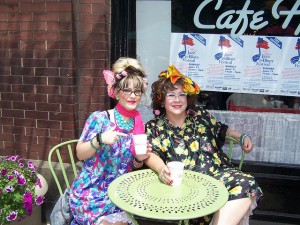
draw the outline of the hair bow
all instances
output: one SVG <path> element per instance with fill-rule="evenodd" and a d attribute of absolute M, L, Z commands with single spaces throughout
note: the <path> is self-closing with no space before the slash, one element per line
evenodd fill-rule
<path fill-rule="evenodd" d="M 116 74 L 116 78 L 119 80 L 122 79 L 122 78 L 127 76 L 128 74 L 125 70 L 120 73 Z"/>
<path fill-rule="evenodd" d="M 200 91 L 200 87 L 188 77 L 184 76 L 174 65 L 172 65 L 168 67 L 168 70 L 164 71 L 162 71 L 159 75 L 159 77 L 165 77 L 165 79 L 167 79 L 169 78 L 172 84 L 175 84 L 178 79 L 181 78 L 184 80 L 183 87 L 183 91 L 189 95 L 194 95 L 199 93 Z"/>
<path fill-rule="evenodd" d="M 114 73 L 112 71 L 108 70 L 103 70 L 103 72 L 104 78 L 107 84 L 107 90 L 108 94 L 111 98 L 115 98 L 115 93 L 114 93 L 115 91 L 113 87 L 113 85 L 115 82 Z"/>

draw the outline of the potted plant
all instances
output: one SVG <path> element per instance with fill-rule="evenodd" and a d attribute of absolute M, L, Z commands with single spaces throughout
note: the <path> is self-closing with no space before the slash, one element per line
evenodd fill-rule
<path fill-rule="evenodd" d="M 34 206 L 43 204 L 44 199 L 44 195 L 36 195 L 36 188 L 42 188 L 41 182 L 36 172 L 36 165 L 30 161 L 24 160 L 21 156 L 15 155 L 17 156 L 9 156 L 5 157 L 0 160 L 0 224 L 2 225 L 8 223 L 12 221 L 20 221 L 32 214 Z"/>

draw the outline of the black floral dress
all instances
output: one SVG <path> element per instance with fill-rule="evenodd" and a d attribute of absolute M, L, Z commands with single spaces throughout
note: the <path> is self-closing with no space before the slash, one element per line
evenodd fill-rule
<path fill-rule="evenodd" d="M 208 112 L 204 110 L 199 110 L 201 111 L 188 114 L 182 127 L 175 127 L 170 124 L 166 117 L 162 116 L 157 117 L 146 123 L 146 132 L 152 146 L 152 151 L 160 156 L 165 163 L 172 161 L 182 161 L 185 165 L 185 169 L 200 172 L 211 176 L 221 181 L 226 187 L 229 193 L 229 201 L 231 200 L 255 196 L 258 201 L 262 195 L 262 191 L 255 180 L 251 175 L 244 173 L 230 163 L 228 158 L 221 148 L 224 144 L 226 132 L 228 128 L 226 125 L 216 121 L 214 117 Z M 191 224 L 209 224 L 212 214 L 210 216 L 191 221 Z"/>

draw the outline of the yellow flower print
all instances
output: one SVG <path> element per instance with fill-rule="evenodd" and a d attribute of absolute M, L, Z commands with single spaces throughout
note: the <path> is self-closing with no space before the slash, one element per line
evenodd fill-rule
<path fill-rule="evenodd" d="M 214 153 L 213 155 L 215 159 L 214 163 L 215 161 L 215 164 L 220 165 L 221 163 L 221 161 L 218 156 L 217 153 Z"/>
<path fill-rule="evenodd" d="M 163 142 L 164 147 L 165 146 L 169 146 L 170 144 L 170 140 L 168 139 L 164 139 Z"/>
<path fill-rule="evenodd" d="M 238 186 L 234 188 L 229 191 L 231 195 L 235 195 L 236 196 L 241 193 L 242 187 L 240 186 Z"/>
<path fill-rule="evenodd" d="M 195 160 L 191 160 L 190 162 L 190 166 L 195 166 L 196 163 Z"/>
<path fill-rule="evenodd" d="M 167 134 L 170 135 L 174 134 L 173 133 L 173 131 L 169 130 L 167 130 Z"/>
<path fill-rule="evenodd" d="M 153 140 L 152 138 L 152 143 L 155 147 L 156 146 L 160 147 L 161 145 L 159 140 L 155 138 Z"/>
<path fill-rule="evenodd" d="M 187 141 L 189 140 L 189 136 L 184 136 L 184 140 Z"/>
<path fill-rule="evenodd" d="M 185 134 L 184 133 L 184 131 L 182 130 L 178 133 L 181 135 Z"/>
<path fill-rule="evenodd" d="M 198 130 L 198 132 L 202 134 L 206 133 L 206 128 L 204 127 L 200 127 Z"/>
<path fill-rule="evenodd" d="M 197 141 L 193 141 L 190 145 L 190 148 L 192 152 L 195 152 L 199 150 L 199 143 Z"/>
<path fill-rule="evenodd" d="M 189 155 L 189 151 L 187 149 L 185 150 L 184 151 L 184 155 L 187 155 L 185 156 Z"/>
<path fill-rule="evenodd" d="M 209 216 L 204 216 L 205 223 L 206 222 L 210 222 L 210 220 L 211 220 Z"/>
<path fill-rule="evenodd" d="M 216 160 L 215 158 L 215 163 L 218 165 L 222 164 L 221 163 L 221 161 L 218 157 Z"/>
<path fill-rule="evenodd" d="M 216 119 L 215 118 L 211 118 L 211 122 L 214 126 L 216 123 Z"/>
<path fill-rule="evenodd" d="M 231 175 L 229 173 L 225 173 L 224 176 L 225 177 L 229 177 Z"/>
<path fill-rule="evenodd" d="M 175 153 L 180 155 L 183 154 L 184 150 L 183 148 L 179 147 L 175 149 Z"/>
<path fill-rule="evenodd" d="M 228 181 L 232 181 L 234 178 L 233 177 L 229 177 L 228 180 Z"/>
<path fill-rule="evenodd" d="M 189 165 L 190 164 L 190 160 L 186 158 L 184 161 L 184 165 Z"/>
<path fill-rule="evenodd" d="M 212 165 L 209 170 L 210 172 L 214 172 L 215 169 Z"/>
<path fill-rule="evenodd" d="M 204 159 L 204 155 L 202 153 L 199 157 L 199 158 L 202 162 Z"/>
<path fill-rule="evenodd" d="M 161 146 L 161 150 L 162 152 L 166 152 L 166 148 L 167 149 L 165 146 Z"/>
<path fill-rule="evenodd" d="M 216 142 L 214 138 L 213 138 L 211 142 L 214 147 L 216 147 Z"/>

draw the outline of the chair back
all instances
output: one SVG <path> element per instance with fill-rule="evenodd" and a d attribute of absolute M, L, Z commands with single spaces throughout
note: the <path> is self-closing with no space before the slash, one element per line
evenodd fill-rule
<path fill-rule="evenodd" d="M 59 144 L 51 148 L 51 149 L 49 153 L 48 158 L 49 167 L 57 186 L 60 194 L 61 196 L 63 193 L 62 186 L 58 178 L 57 170 L 54 170 L 54 165 L 53 167 L 52 159 L 56 156 L 57 159 L 59 163 L 66 187 L 69 188 L 70 186 L 70 181 L 66 171 L 65 164 L 63 161 L 62 156 L 62 152 L 64 156 L 66 153 L 69 157 L 74 175 L 74 177 L 77 177 L 78 171 L 75 162 L 73 154 L 73 149 L 72 147 L 78 142 L 77 138 L 76 140 L 70 140 Z"/>
<path fill-rule="evenodd" d="M 230 160 L 231 163 L 232 161 L 232 157 L 233 153 L 234 145 L 237 144 L 241 147 L 242 155 L 240 159 L 239 165 L 238 167 L 241 171 L 244 160 L 245 156 L 245 152 L 242 148 L 242 146 L 239 140 L 237 140 L 237 139 L 230 136 L 226 136 L 225 140 L 229 143 L 228 156 Z"/>

